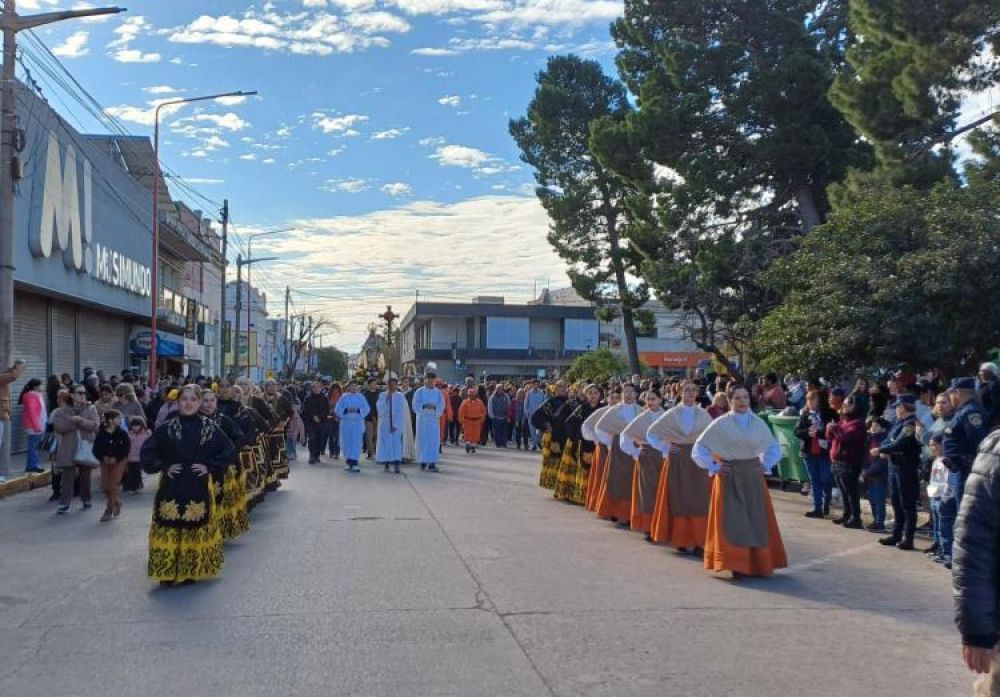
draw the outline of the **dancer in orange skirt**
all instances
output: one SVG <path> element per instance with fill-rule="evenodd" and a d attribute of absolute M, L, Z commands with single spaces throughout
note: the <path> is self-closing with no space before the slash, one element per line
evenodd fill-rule
<path fill-rule="evenodd" d="M 620 434 L 625 428 L 640 412 L 640 407 L 636 402 L 637 394 L 636 387 L 627 382 L 622 388 L 622 403 L 606 412 L 597 425 L 595 431 L 600 441 L 607 447 L 608 453 L 606 473 L 602 485 L 597 506 L 597 514 L 603 518 L 609 518 L 622 525 L 629 525 L 631 513 L 633 459 L 629 454 L 622 450 Z"/>
<path fill-rule="evenodd" d="M 596 512 L 599 495 L 606 473 L 607 448 L 600 441 L 596 432 L 597 424 L 607 411 L 620 403 L 621 393 L 617 391 L 609 391 L 607 399 L 607 405 L 599 408 L 590 415 L 581 426 L 581 433 L 583 438 L 595 444 L 591 467 L 586 484 L 585 509 Z"/>
<path fill-rule="evenodd" d="M 712 421 L 712 417 L 698 403 L 699 387 L 691 381 L 682 386 L 680 404 L 669 410 L 649 427 L 646 440 L 667 455 L 659 482 L 649 538 L 651 542 L 668 544 L 678 550 L 698 553 L 705 548 L 712 480 L 694 461 L 691 456 L 694 443 Z"/>
<path fill-rule="evenodd" d="M 630 519 L 630 528 L 635 532 L 649 533 L 656 500 L 656 494 L 661 472 L 664 462 L 664 453 L 649 443 L 647 439 L 647 432 L 650 426 L 663 415 L 661 396 L 655 390 L 646 390 L 641 399 L 646 409 L 628 424 L 621 435 L 621 448 L 634 458 Z"/>
<path fill-rule="evenodd" d="M 705 568 L 720 577 L 730 579 L 740 576 L 769 576 L 776 569 L 787 566 L 787 558 L 764 476 L 777 464 L 781 456 L 780 447 L 764 421 L 750 411 L 750 397 L 746 387 L 740 386 L 733 389 L 731 396 L 732 411 L 712 422 L 694 444 L 693 457 L 696 463 L 711 474 L 713 478 L 704 560 Z"/>

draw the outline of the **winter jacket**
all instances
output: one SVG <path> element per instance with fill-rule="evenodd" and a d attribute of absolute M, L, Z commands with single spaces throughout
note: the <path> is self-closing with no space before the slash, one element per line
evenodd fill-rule
<path fill-rule="evenodd" d="M 796 436 L 801 442 L 800 452 L 805 456 L 812 455 L 813 437 L 808 433 L 814 425 L 817 429 L 817 434 L 815 438 L 819 447 L 819 455 L 829 455 L 829 445 L 826 434 L 826 426 L 835 420 L 835 414 L 831 411 L 821 409 L 814 411 L 807 408 L 802 411 L 794 431 Z"/>
<path fill-rule="evenodd" d="M 302 406 L 301 415 L 304 422 L 309 425 L 316 424 L 324 424 L 330 409 L 328 398 L 322 394 L 311 394 L 305 398 Z"/>
<path fill-rule="evenodd" d="M 1000 639 L 1000 429 L 993 431 L 981 444 L 970 475 L 967 479 L 959 513 L 956 521 L 953 554 L 953 591 L 956 607 L 956 622 L 964 644 L 984 648 L 994 648 Z"/>
<path fill-rule="evenodd" d="M 867 438 L 866 425 L 863 419 L 845 419 L 839 422 L 828 424 L 826 432 L 830 445 L 830 452 L 831 460 L 835 463 L 846 465 L 855 472 L 859 472 L 865 462 L 867 454 L 865 448 Z"/>
<path fill-rule="evenodd" d="M 56 467 L 61 468 L 68 468 L 77 466 L 74 461 L 79 437 L 89 441 L 93 441 L 100 424 L 96 408 L 89 403 L 78 409 L 71 406 L 60 407 L 52 413 L 50 420 L 57 438 Z M 79 426 L 73 422 L 73 417 L 79 415 L 83 420 Z"/>
<path fill-rule="evenodd" d="M 129 430 L 130 448 L 128 456 L 128 462 L 140 463 L 140 453 L 142 446 L 151 435 L 151 431 L 147 429 L 138 433 Z"/>
<path fill-rule="evenodd" d="M 130 439 L 128 434 L 119 428 L 114 429 L 111 433 L 103 427 L 97 434 L 94 441 L 93 452 L 96 458 L 103 463 L 104 458 L 110 457 L 119 462 L 125 460 L 129 456 L 130 448 Z"/>
<path fill-rule="evenodd" d="M 23 398 L 22 425 L 26 432 L 33 435 L 39 435 L 44 433 L 47 420 L 47 413 L 44 394 L 34 391 L 30 391 L 25 393 Z"/>

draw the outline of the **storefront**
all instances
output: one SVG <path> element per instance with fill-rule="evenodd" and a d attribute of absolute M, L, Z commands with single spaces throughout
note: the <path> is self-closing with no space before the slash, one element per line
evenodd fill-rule
<path fill-rule="evenodd" d="M 116 374 L 130 365 L 128 343 L 132 327 L 149 316 L 151 297 L 151 201 L 149 193 L 125 171 L 120 162 L 69 127 L 49 106 L 20 85 L 17 92 L 25 145 L 18 155 L 22 172 L 15 201 L 15 239 L 14 358 L 27 361 L 24 380 L 66 372 L 78 380 L 85 367 Z M 22 445 L 19 428 L 15 428 L 14 450 Z M 15 384 L 15 396 L 22 385 Z"/>
<path fill-rule="evenodd" d="M 710 362 L 712 358 L 711 354 L 699 352 L 640 352 L 639 357 L 641 361 L 651 368 L 656 370 L 662 375 L 691 376 L 697 368 L 702 367 L 706 361 Z"/>

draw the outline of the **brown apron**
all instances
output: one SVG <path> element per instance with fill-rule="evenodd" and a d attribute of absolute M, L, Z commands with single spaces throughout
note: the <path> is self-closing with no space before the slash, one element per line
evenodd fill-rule
<path fill-rule="evenodd" d="M 620 435 L 615 435 L 611 447 L 610 457 L 608 459 L 608 471 L 606 483 L 606 497 L 615 500 L 630 501 L 632 492 L 632 480 L 634 465 L 634 460 L 620 448 Z"/>
<path fill-rule="evenodd" d="M 670 515 L 680 517 L 702 517 L 708 515 L 710 499 L 710 488 L 708 480 L 708 473 L 697 465 L 691 455 L 694 444 L 679 444 L 672 446 L 679 449 L 678 453 L 669 455 L 667 479 L 669 490 Z"/>
<path fill-rule="evenodd" d="M 755 458 L 730 461 L 732 472 L 723 477 L 723 500 L 724 532 L 726 540 L 733 545 L 752 548 L 763 548 L 768 546 L 767 510 L 760 461 Z"/>
<path fill-rule="evenodd" d="M 664 460 L 662 452 L 645 443 L 640 450 L 638 461 L 638 512 L 642 515 L 652 515 L 655 507 L 659 479 Z"/>

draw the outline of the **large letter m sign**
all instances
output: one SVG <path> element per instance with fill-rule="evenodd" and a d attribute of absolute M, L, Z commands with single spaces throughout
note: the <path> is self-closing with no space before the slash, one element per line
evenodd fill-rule
<path fill-rule="evenodd" d="M 91 164 L 85 158 L 83 164 L 84 191 L 79 188 L 77 154 L 73 146 L 66 147 L 65 162 L 61 157 L 61 147 L 54 133 L 49 132 L 43 193 L 39 228 L 29 237 L 32 254 L 37 257 L 50 257 L 54 247 L 62 252 L 66 268 L 83 272 L 87 270 L 92 232 L 92 226 L 88 224 L 92 197 Z"/>

